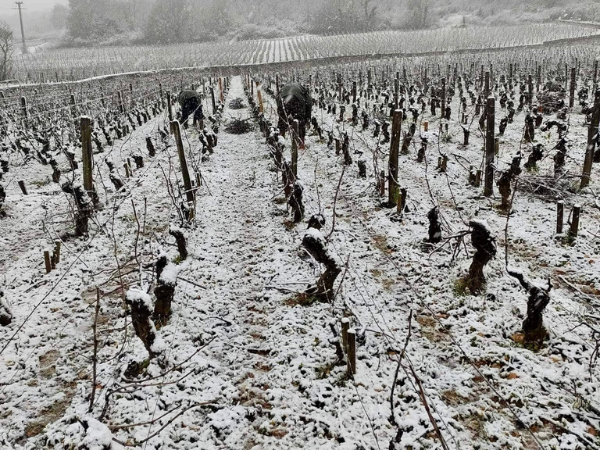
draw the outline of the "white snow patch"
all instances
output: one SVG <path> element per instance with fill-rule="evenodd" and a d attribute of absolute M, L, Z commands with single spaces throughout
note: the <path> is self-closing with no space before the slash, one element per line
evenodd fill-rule
<path fill-rule="evenodd" d="M 178 275 L 180 268 L 176 265 L 172 263 L 168 263 L 166 267 L 163 270 L 161 274 L 161 281 L 168 284 L 176 284 Z"/>
<path fill-rule="evenodd" d="M 153 303 L 151 297 L 147 293 L 140 289 L 136 288 L 130 288 L 127 293 L 127 299 L 132 302 L 141 300 L 145 305 L 149 311 L 153 311 Z"/>

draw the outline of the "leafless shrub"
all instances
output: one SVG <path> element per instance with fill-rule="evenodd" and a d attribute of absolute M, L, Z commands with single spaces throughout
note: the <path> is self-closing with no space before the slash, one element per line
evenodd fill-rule
<path fill-rule="evenodd" d="M 13 47 L 13 33 L 9 25 L 4 21 L 0 20 L 0 81 L 6 80 L 10 78 L 12 74 L 12 57 L 14 48 Z"/>

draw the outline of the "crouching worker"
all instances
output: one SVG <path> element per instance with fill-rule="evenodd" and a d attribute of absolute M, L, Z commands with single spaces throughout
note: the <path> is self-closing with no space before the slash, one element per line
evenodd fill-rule
<path fill-rule="evenodd" d="M 301 143 L 300 148 L 304 148 L 306 129 L 310 127 L 312 105 L 312 101 L 308 89 L 298 84 L 288 84 L 283 86 L 277 99 L 279 120 L 278 125 L 281 134 L 284 138 L 288 127 L 293 126 L 293 120 L 298 120 L 299 124 L 299 136 Z"/>
<path fill-rule="evenodd" d="M 204 117 L 202 109 L 202 102 L 200 94 L 198 92 L 191 90 L 183 90 L 179 95 L 178 100 L 181 106 L 182 114 L 180 122 L 185 126 L 187 125 L 188 118 L 193 115 L 193 125 L 199 124 L 199 128 L 200 130 L 204 128 L 203 121 Z"/>

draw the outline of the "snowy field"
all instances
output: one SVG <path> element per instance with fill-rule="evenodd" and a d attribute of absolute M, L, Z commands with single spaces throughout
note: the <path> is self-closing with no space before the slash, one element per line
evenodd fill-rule
<path fill-rule="evenodd" d="M 112 144 L 96 129 L 105 151 L 94 153 L 94 177 L 101 207 L 93 212 L 85 237 L 72 238 L 75 201 L 52 180 L 52 167 L 11 147 L 11 127 L 5 126 L 3 154 L 9 169 L 0 182 L 6 193 L 0 220 L 0 285 L 3 303 L 12 311 L 12 324 L 0 327 L 0 448 L 5 449 L 376 449 L 600 449 L 600 389 L 597 364 L 600 338 L 600 169 L 594 164 L 589 188 L 577 189 L 587 142 L 586 118 L 578 104 L 567 112 L 569 151 L 562 178 L 553 177 L 557 130 L 537 131 L 534 143 L 522 143 L 526 109 L 518 112 L 499 139 L 500 148 L 495 165 L 499 176 L 521 150 L 525 164 L 535 144 L 543 144 L 545 154 L 532 170 L 523 169 L 512 195 L 509 225 L 496 185 L 491 198 L 469 183 L 469 166 L 483 167 L 483 133 L 472 124 L 469 145 L 464 145 L 458 110 L 474 118 L 474 104 L 461 111 L 458 93 L 452 97 L 452 119 L 443 122 L 426 108 L 414 122 L 417 131 L 407 152 L 399 157 L 398 184 L 407 189 L 406 210 L 386 207 L 376 182 L 380 170 L 387 170 L 389 149 L 374 132 L 373 105 L 380 107 L 384 96 L 367 99 L 359 84 L 359 124 L 353 126 L 351 104 L 341 120 L 333 75 L 343 71 L 347 90 L 357 66 L 320 67 L 311 72 L 313 98 L 338 107 L 336 115 L 315 105 L 312 113 L 324 135 L 322 141 L 312 127 L 298 157 L 298 179 L 304 189 L 305 220 L 294 225 L 277 168 L 249 104 L 246 74 L 230 78 L 219 115 L 218 146 L 205 154 L 197 128 L 182 130 L 184 151 L 195 182 L 194 218 L 184 218 L 179 200 L 185 195 L 177 149 L 165 109 L 157 107 L 155 84 L 137 109 L 158 112 L 121 139 L 111 131 Z M 162 276 L 177 281 L 171 317 L 157 332 L 153 359 L 135 334 L 127 300 L 137 296 L 152 307 L 156 261 L 162 254 L 169 262 Z M 302 293 L 318 279 L 321 269 L 301 245 L 312 214 L 324 215 L 328 251 L 342 266 L 332 302 L 304 304 Z M 527 294 L 506 271 L 507 262 L 541 287 L 553 285 L 543 319 L 549 337 L 535 349 L 522 344 L 521 327 L 527 312 Z M 476 296 L 461 285 L 473 258 L 469 222 L 483 220 L 496 242 L 498 252 L 484 270 L 488 285 Z M 245 64 L 317 57 L 302 46 L 307 38 L 261 42 Z M 356 331 L 356 374 L 350 376 L 334 345 L 344 317 Z M 565 202 L 565 229 L 573 206 L 582 206 L 577 238 L 556 233 L 556 196 Z M 273 73 L 251 74 L 262 83 L 263 115 L 275 125 L 277 121 Z M 438 206 L 444 239 L 436 245 L 428 243 L 428 211 Z M 327 143 L 328 132 L 338 139 L 348 132 L 350 164 Z M 61 261 L 46 275 L 43 252 L 61 241 Z M 81 178 L 81 168 L 71 172 L 67 153 L 55 150 L 64 181 Z M 418 80 L 417 65 L 445 67 L 446 59 L 416 60 L 410 78 Z M 240 119 L 253 126 L 248 134 L 232 134 L 226 128 Z M 189 255 L 183 258 L 170 231 L 183 231 Z M 218 82 L 186 76 L 186 85 L 207 86 L 212 81 L 219 102 Z M 111 162 L 124 187 L 116 190 L 107 162 Z M 309 71 L 282 73 L 281 83 L 295 75 L 306 81 Z M 213 114 L 209 91 L 204 91 L 204 113 Z M 429 143 L 423 162 L 416 161 L 424 137 Z M 496 124 L 508 113 L 497 101 Z M 357 161 L 366 161 L 366 178 L 359 177 Z M 284 159 L 291 159 L 291 140 L 285 139 Z M 577 82 L 590 85 L 589 73 L 582 70 Z M 527 85 L 515 83 L 516 102 Z M 438 160 L 447 155 L 447 170 L 438 170 Z M 147 137 L 154 143 L 156 155 L 148 155 Z M 136 168 L 132 161 L 141 154 L 145 166 Z M 382 66 L 373 83 L 382 87 Z M 413 121 L 410 114 L 401 127 L 405 132 Z M 82 152 L 75 148 L 75 159 L 81 167 Z M 363 110 L 371 121 L 363 130 Z M 25 196 L 18 184 L 21 179 L 29 191 Z M 231 102 L 240 98 L 244 104 L 234 108 Z M 437 132 L 447 122 L 448 132 Z"/>

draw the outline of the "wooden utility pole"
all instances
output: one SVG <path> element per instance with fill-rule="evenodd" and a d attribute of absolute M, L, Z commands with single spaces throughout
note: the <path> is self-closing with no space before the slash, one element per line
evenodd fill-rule
<path fill-rule="evenodd" d="M 171 131 L 174 136 L 177 146 L 180 163 L 186 196 L 188 202 L 194 202 L 194 193 L 192 189 L 191 180 L 188 168 L 181 136 L 181 130 L 180 125 L 178 121 L 173 121 L 170 123 Z"/>
<path fill-rule="evenodd" d="M 83 172 L 83 186 L 88 195 L 93 199 L 93 167 L 92 144 L 91 134 L 92 128 L 92 121 L 90 117 L 82 116 L 80 119 L 81 136 L 82 148 Z"/>
<path fill-rule="evenodd" d="M 486 151 L 485 174 L 484 189 L 484 196 L 489 197 L 493 195 L 494 172 L 493 166 L 495 154 L 495 141 L 494 137 L 495 133 L 495 98 L 491 96 L 487 98 L 486 111 L 487 120 L 486 129 L 486 143 L 485 147 Z"/>
<path fill-rule="evenodd" d="M 22 40 L 22 50 L 24 54 L 28 53 L 28 50 L 26 44 L 24 29 L 22 15 L 22 9 L 23 1 L 17 1 L 15 2 L 18 8 L 19 12 L 20 23 Z"/>
<path fill-rule="evenodd" d="M 393 114 L 392 131 L 392 135 L 390 147 L 389 162 L 389 169 L 388 174 L 389 178 L 388 182 L 389 198 L 389 205 L 392 207 L 397 204 L 398 194 L 398 164 L 400 140 L 401 136 L 402 114 L 402 110 L 396 109 Z"/>
<path fill-rule="evenodd" d="M 592 169 L 595 147 L 595 138 L 599 131 L 600 115 L 600 90 L 596 90 L 591 123 L 589 124 L 588 133 L 587 145 L 580 188 L 583 189 L 589 185 Z"/>

